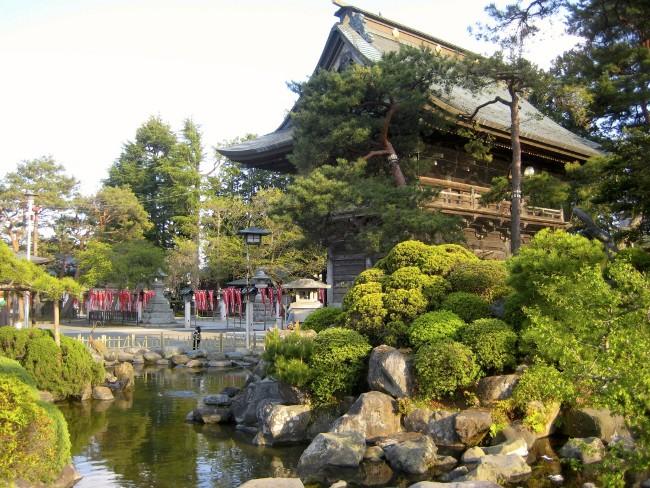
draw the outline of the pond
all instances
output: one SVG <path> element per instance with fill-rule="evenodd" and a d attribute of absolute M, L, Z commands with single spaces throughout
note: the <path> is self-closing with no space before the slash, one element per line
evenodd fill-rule
<path fill-rule="evenodd" d="M 194 373 L 180 369 L 159 368 L 136 371 L 136 385 L 132 395 L 109 402 L 86 402 L 60 405 L 68 423 L 72 442 L 73 462 L 83 477 L 76 488 L 179 488 L 188 487 L 221 488 L 238 487 L 241 483 L 254 478 L 274 476 L 295 476 L 295 468 L 304 446 L 287 447 L 280 449 L 260 448 L 251 444 L 249 435 L 236 431 L 233 426 L 208 425 L 204 426 L 185 423 L 186 414 L 195 407 L 200 397 L 221 391 L 225 386 L 241 386 L 245 380 L 245 374 L 239 371 Z"/>
<path fill-rule="evenodd" d="M 298 460 L 306 445 L 276 448 L 258 447 L 251 444 L 252 436 L 236 430 L 233 425 L 198 425 L 185 423 L 186 414 L 195 407 L 200 397 L 218 392 L 227 386 L 242 386 L 247 376 L 243 371 L 210 371 L 195 373 L 187 369 L 162 367 L 136 370 L 136 385 L 133 393 L 110 402 L 90 402 L 59 405 L 68 421 L 72 444 L 73 462 L 83 477 L 76 488 L 234 488 L 251 479 L 265 477 L 295 477 Z M 533 466 L 533 476 L 523 486 L 538 488 L 554 488 L 559 486 L 549 480 L 549 475 L 559 472 L 560 468 L 548 439 L 538 441 L 528 459 Z M 385 464 L 369 464 L 351 477 L 356 480 L 360 474 L 363 485 L 405 487 L 418 480 L 394 476 Z M 580 487 L 588 478 L 564 468 L 565 486 Z"/>

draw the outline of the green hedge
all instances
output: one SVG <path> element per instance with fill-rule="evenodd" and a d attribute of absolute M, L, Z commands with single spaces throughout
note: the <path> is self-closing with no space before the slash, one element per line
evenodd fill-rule
<path fill-rule="evenodd" d="M 385 277 L 385 274 L 383 270 L 379 268 L 369 268 L 360 273 L 355 280 L 354 285 L 370 283 L 371 282 L 382 283 Z"/>
<path fill-rule="evenodd" d="M 513 391 L 512 399 L 516 407 L 525 412 L 529 403 L 533 401 L 538 401 L 544 404 L 548 404 L 553 402 L 566 403 L 571 403 L 575 396 L 575 392 L 571 383 L 565 379 L 561 372 L 552 366 L 542 363 L 538 363 L 528 368 L 524 373 L 515 387 Z"/>
<path fill-rule="evenodd" d="M 489 305 L 486 301 L 477 295 L 471 293 L 461 292 L 455 292 L 448 295 L 439 307 L 444 310 L 449 310 L 457 315 L 466 322 L 471 322 L 475 320 L 491 316 Z"/>
<path fill-rule="evenodd" d="M 447 339 L 453 339 L 456 335 L 458 330 L 465 326 L 465 322 L 453 312 L 442 310 L 441 311 L 429 312 L 422 315 L 415 319 L 411 325 L 408 333 L 410 342 L 414 347 L 418 348 L 426 344 Z"/>
<path fill-rule="evenodd" d="M 384 306 L 387 312 L 387 318 L 391 321 L 403 321 L 410 322 L 417 316 L 426 311 L 428 303 L 422 292 L 418 289 L 412 289 L 408 290 L 402 289 L 396 289 L 384 293 L 383 300 Z"/>
<path fill-rule="evenodd" d="M 351 305 L 346 314 L 345 325 L 349 328 L 354 330 L 364 335 L 374 344 L 380 343 L 383 332 L 384 321 L 388 313 L 384 305 L 384 293 L 374 293 L 362 296 Z"/>
<path fill-rule="evenodd" d="M 506 266 L 503 261 L 489 260 L 481 260 L 473 262 L 462 262 L 455 265 L 451 270 L 447 278 L 453 290 L 456 291 L 467 292 L 479 295 L 488 301 L 499 298 L 508 292 L 509 290 L 506 284 L 507 272 Z"/>
<path fill-rule="evenodd" d="M 293 332 L 283 337 L 282 338 L 277 330 L 272 330 L 265 336 L 265 350 L 263 354 L 263 359 L 269 363 L 268 373 L 279 380 L 295 386 L 302 387 L 308 383 L 311 377 L 311 373 L 308 364 L 313 352 L 314 343 L 312 338 L 302 335 L 298 332 Z"/>
<path fill-rule="evenodd" d="M 31 482 L 49 483 L 58 476 L 62 468 L 70 461 L 70 441 L 66 423 L 61 412 L 53 405 L 38 400 L 38 393 L 34 386 L 34 379 L 29 377 L 29 373 L 16 362 L 7 358 L 0 358 L 0 481 L 9 486 L 19 479 Z"/>
<path fill-rule="evenodd" d="M 355 331 L 347 329 L 334 327 L 320 332 L 314 340 L 314 349 L 310 364 L 313 375 L 311 390 L 316 405 L 329 404 L 335 399 L 355 392 L 364 380 L 366 367 L 366 360 L 371 350 L 371 346 L 364 337 Z"/>
<path fill-rule="evenodd" d="M 515 366 L 516 358 L 517 335 L 508 324 L 498 319 L 479 319 L 460 329 L 459 334 L 460 341 L 471 349 L 476 356 L 478 364 L 484 371 L 492 373 L 501 373 L 506 368 Z"/>
<path fill-rule="evenodd" d="M 401 268 L 408 267 L 416 267 L 420 269 L 426 264 L 433 253 L 433 247 L 419 241 L 413 240 L 400 242 L 392 248 L 389 252 L 377 265 L 390 274 Z"/>
<path fill-rule="evenodd" d="M 426 398 L 439 399 L 452 394 L 458 389 L 467 387 L 474 383 L 479 377 L 479 368 L 476 363 L 474 355 L 468 347 L 460 343 L 449 340 L 444 340 L 423 345 L 418 350 L 415 357 L 414 366 L 419 393 Z"/>
<path fill-rule="evenodd" d="M 441 244 L 443 245 L 434 246 L 431 254 L 427 257 L 426 262 L 420 267 L 425 274 L 447 276 L 453 267 L 464 262 L 478 262 L 479 258 L 470 250 L 462 246 L 455 244 Z"/>
<path fill-rule="evenodd" d="M 381 293 L 383 292 L 381 283 L 373 282 L 369 282 L 365 283 L 358 284 L 352 287 L 346 294 L 343 301 L 343 305 L 344 311 L 352 307 L 363 297 L 367 295 Z"/>
<path fill-rule="evenodd" d="M 326 307 L 317 309 L 310 313 L 301 326 L 302 329 L 308 330 L 312 330 L 319 332 L 327 328 L 339 325 L 343 318 L 344 313 L 342 309 L 334 307 Z"/>
<path fill-rule="evenodd" d="M 39 389 L 50 391 L 58 398 L 62 398 L 80 395 L 86 384 L 96 385 L 104 381 L 104 366 L 94 361 L 86 347 L 78 341 L 64 336 L 61 337 L 61 347 L 57 346 L 50 332 L 36 329 L 24 329 L 20 330 L 10 327 L 0 327 L 0 354 L 18 361 L 34 378 Z"/>

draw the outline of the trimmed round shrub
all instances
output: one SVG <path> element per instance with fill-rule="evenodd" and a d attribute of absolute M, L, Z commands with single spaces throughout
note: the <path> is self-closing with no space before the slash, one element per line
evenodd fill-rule
<path fill-rule="evenodd" d="M 489 317 L 491 315 L 489 305 L 486 301 L 477 295 L 471 293 L 461 292 L 455 292 L 448 295 L 439 307 L 444 310 L 449 310 L 457 315 L 466 322 L 472 322 L 477 319 Z"/>
<path fill-rule="evenodd" d="M 384 293 L 373 293 L 364 296 L 353 302 L 346 314 L 345 324 L 348 327 L 355 330 L 364 335 L 374 344 L 380 341 L 384 322 L 388 312 L 384 306 Z"/>
<path fill-rule="evenodd" d="M 449 340 L 445 340 L 423 345 L 417 352 L 415 357 L 414 366 L 419 392 L 424 398 L 439 399 L 452 394 L 460 388 L 466 388 L 475 382 L 479 376 L 479 368 L 476 363 L 474 355 L 468 347 L 460 343 Z"/>
<path fill-rule="evenodd" d="M 429 260 L 433 253 L 433 247 L 419 241 L 413 240 L 401 242 L 394 246 L 384 258 L 378 264 L 387 272 L 391 274 L 401 268 L 408 267 L 416 267 L 421 269 Z"/>
<path fill-rule="evenodd" d="M 318 332 L 330 327 L 338 325 L 344 313 L 342 309 L 334 307 L 325 307 L 317 309 L 310 313 L 301 326 L 302 329 L 309 329 Z"/>
<path fill-rule="evenodd" d="M 79 395 L 86 385 L 97 385 L 104 381 L 104 365 L 95 362 L 86 347 L 80 342 L 61 335 L 61 347 L 57 346 L 50 331 L 40 331 L 36 332 L 32 329 L 26 329 L 20 330 L 9 327 L 3 327 L 0 353 L 8 357 L 18 360 L 21 364 L 34 379 L 38 388 L 52 392 L 57 397 L 62 398 Z"/>
<path fill-rule="evenodd" d="M 462 246 L 455 244 L 443 244 L 432 247 L 432 252 L 426 258 L 425 262 L 420 265 L 421 269 L 425 274 L 446 276 L 455 265 L 464 262 L 475 262 L 480 261 L 478 257 L 468 249 Z"/>
<path fill-rule="evenodd" d="M 401 321 L 390 321 L 384 326 L 381 343 L 397 348 L 410 347 L 408 334 L 409 330 L 409 326 L 405 323 Z"/>
<path fill-rule="evenodd" d="M 438 309 L 445 297 L 450 291 L 451 287 L 448 281 L 441 276 L 427 276 L 427 280 L 422 289 L 422 291 L 429 304 L 429 309 Z"/>
<path fill-rule="evenodd" d="M 513 391 L 512 399 L 516 407 L 523 411 L 526 411 L 528 404 L 533 401 L 538 401 L 546 404 L 554 402 L 565 403 L 569 403 L 575 398 L 575 392 L 571 383 L 565 379 L 561 372 L 552 366 L 547 365 L 542 363 L 538 363 L 528 368 L 521 377 Z"/>
<path fill-rule="evenodd" d="M 11 377 L 31 387 L 36 388 L 36 383 L 33 377 L 15 360 L 5 357 L 0 356 L 0 377 Z"/>
<path fill-rule="evenodd" d="M 365 270 L 358 275 L 354 282 L 354 285 L 369 283 L 374 282 L 378 283 L 382 283 L 384 278 L 385 278 L 385 274 L 383 270 L 379 268 L 374 267 Z"/>
<path fill-rule="evenodd" d="M 408 290 L 402 289 L 397 289 L 386 292 L 382 298 L 386 309 L 389 320 L 396 321 L 411 321 L 418 315 L 422 313 L 426 310 L 428 303 L 422 292 L 418 289 L 412 289 Z"/>
<path fill-rule="evenodd" d="M 365 377 L 366 360 L 371 350 L 371 346 L 363 336 L 355 331 L 343 328 L 333 327 L 320 332 L 314 340 L 314 351 L 310 363 L 312 370 L 313 378 L 310 387 L 314 401 L 317 405 L 327 404 L 338 398 L 355 392 Z"/>
<path fill-rule="evenodd" d="M 400 268 L 384 279 L 384 287 L 386 291 L 398 289 L 404 289 L 408 290 L 413 289 L 422 289 L 428 282 L 428 276 L 422 273 L 418 267 L 412 266 Z"/>
<path fill-rule="evenodd" d="M 32 385 L 33 381 L 25 383 L 21 379 L 30 376 L 25 370 L 19 373 L 20 366 L 16 363 L 11 363 L 7 360 L 2 363 L 3 371 L 0 375 L 0 446 L 0 482 L 10 487 L 16 479 L 48 484 L 56 478 L 70 458 L 70 442 L 66 423 L 61 413 L 56 406 L 38 400 L 38 392 Z"/>
<path fill-rule="evenodd" d="M 410 342 L 414 347 L 418 348 L 426 344 L 454 338 L 458 330 L 465 326 L 465 324 L 462 319 L 452 312 L 448 311 L 436 311 L 426 313 L 416 318 L 411 325 L 408 333 Z"/>
<path fill-rule="evenodd" d="M 364 296 L 371 294 L 376 294 L 382 292 L 382 284 L 374 282 L 370 282 L 368 283 L 364 283 L 353 286 L 347 293 L 344 298 L 343 303 L 343 308 L 346 309 L 353 307 L 356 302 Z"/>
<path fill-rule="evenodd" d="M 509 325 L 500 319 L 479 319 L 460 329 L 459 334 L 460 341 L 473 351 L 480 367 L 486 372 L 501 373 L 505 368 L 514 366 L 516 362 L 515 354 L 517 341 L 517 335 Z"/>
<path fill-rule="evenodd" d="M 447 278 L 454 291 L 459 291 L 477 294 L 489 301 L 500 297 L 508 289 L 506 284 L 507 270 L 504 262 L 493 260 L 480 260 L 473 262 L 462 262 L 455 265 L 451 270 Z"/>

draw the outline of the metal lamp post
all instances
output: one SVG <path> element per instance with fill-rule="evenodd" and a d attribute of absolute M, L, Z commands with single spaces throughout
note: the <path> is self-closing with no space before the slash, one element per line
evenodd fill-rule
<path fill-rule="evenodd" d="M 271 234 L 271 232 L 265 229 L 254 227 L 250 227 L 237 232 L 243 237 L 246 248 L 246 330 L 246 334 L 245 339 L 246 349 L 250 351 L 250 339 L 252 324 L 252 308 L 250 302 L 250 274 L 251 276 L 250 259 L 249 246 L 253 245 L 257 246 L 261 245 L 263 236 Z"/>

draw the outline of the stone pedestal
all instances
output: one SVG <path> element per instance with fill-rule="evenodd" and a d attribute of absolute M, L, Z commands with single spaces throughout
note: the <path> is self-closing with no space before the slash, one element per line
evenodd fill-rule
<path fill-rule="evenodd" d="M 161 326 L 174 326 L 176 325 L 173 312 L 168 301 L 165 297 L 163 291 L 164 286 L 162 282 L 157 279 L 154 283 L 153 287 L 155 294 L 149 301 L 142 315 L 142 322 L 145 324 Z"/>

